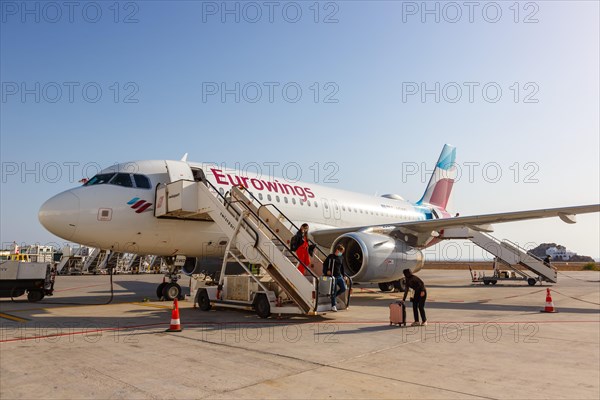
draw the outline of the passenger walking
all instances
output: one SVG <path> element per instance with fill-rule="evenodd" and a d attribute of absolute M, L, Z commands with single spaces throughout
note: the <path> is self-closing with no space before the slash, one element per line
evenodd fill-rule
<path fill-rule="evenodd" d="M 427 321 L 424 307 L 427 296 L 427 292 L 423 281 L 412 273 L 410 269 L 403 270 L 406 282 L 406 289 L 402 300 L 405 301 L 408 294 L 408 290 L 409 288 L 414 290 L 414 296 L 412 300 L 413 306 L 414 321 L 412 326 L 427 325 Z M 423 322 L 419 324 L 419 311 Z"/>
<path fill-rule="evenodd" d="M 295 251 L 298 259 L 300 261 L 297 268 L 303 274 L 305 274 L 305 268 L 310 266 L 311 261 L 310 260 L 308 238 L 308 231 L 309 227 L 307 223 L 304 223 L 293 238 L 291 239 L 290 244 L 290 248 Z"/>
<path fill-rule="evenodd" d="M 335 249 L 334 253 L 329 255 L 325 260 L 323 264 L 323 274 L 334 278 L 333 288 L 331 296 L 332 311 L 337 312 L 337 297 L 346 291 L 346 286 L 344 278 L 345 275 L 344 260 L 342 256 L 345 250 L 343 245 L 338 244 Z"/>

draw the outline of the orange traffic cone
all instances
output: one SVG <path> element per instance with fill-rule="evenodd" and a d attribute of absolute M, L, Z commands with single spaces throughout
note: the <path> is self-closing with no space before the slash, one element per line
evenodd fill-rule
<path fill-rule="evenodd" d="M 553 313 L 557 312 L 554 306 L 550 291 L 549 287 L 547 290 L 546 299 L 546 304 L 544 310 L 540 310 L 542 311 L 540 312 Z"/>
<path fill-rule="evenodd" d="M 169 329 L 167 329 L 167 332 L 180 332 L 182 331 L 179 313 L 178 300 L 176 297 L 174 300 L 172 313 L 170 325 Z"/>

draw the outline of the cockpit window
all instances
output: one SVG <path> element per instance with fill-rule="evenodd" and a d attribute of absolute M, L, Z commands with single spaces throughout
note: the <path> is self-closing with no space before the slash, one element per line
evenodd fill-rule
<path fill-rule="evenodd" d="M 136 186 L 139 188 L 149 189 L 151 188 L 151 184 L 148 178 L 149 177 L 147 177 L 143 175 L 135 174 L 133 175 L 135 182 Z"/>
<path fill-rule="evenodd" d="M 84 184 L 84 186 L 88 186 L 101 184 L 105 184 L 109 182 L 111 178 L 115 176 L 115 173 L 105 173 L 103 174 L 97 174 Z"/>
<path fill-rule="evenodd" d="M 118 173 L 110 182 L 110 184 L 115 185 L 127 187 L 133 187 L 133 185 L 130 174 L 120 173 Z"/>

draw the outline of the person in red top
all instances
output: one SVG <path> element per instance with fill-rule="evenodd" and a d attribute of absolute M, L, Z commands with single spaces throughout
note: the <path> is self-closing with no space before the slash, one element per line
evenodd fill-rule
<path fill-rule="evenodd" d="M 295 242 L 300 244 L 299 245 L 296 250 L 296 254 L 300 262 L 298 265 L 298 270 L 304 275 L 306 267 L 310 267 L 309 243 L 308 242 L 308 224 L 304 223 L 296 235 Z"/>

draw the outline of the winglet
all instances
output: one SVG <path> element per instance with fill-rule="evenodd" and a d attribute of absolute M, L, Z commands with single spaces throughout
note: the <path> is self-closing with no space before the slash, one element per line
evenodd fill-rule
<path fill-rule="evenodd" d="M 185 153 L 181 159 L 180 161 L 187 162 L 188 153 Z"/>

